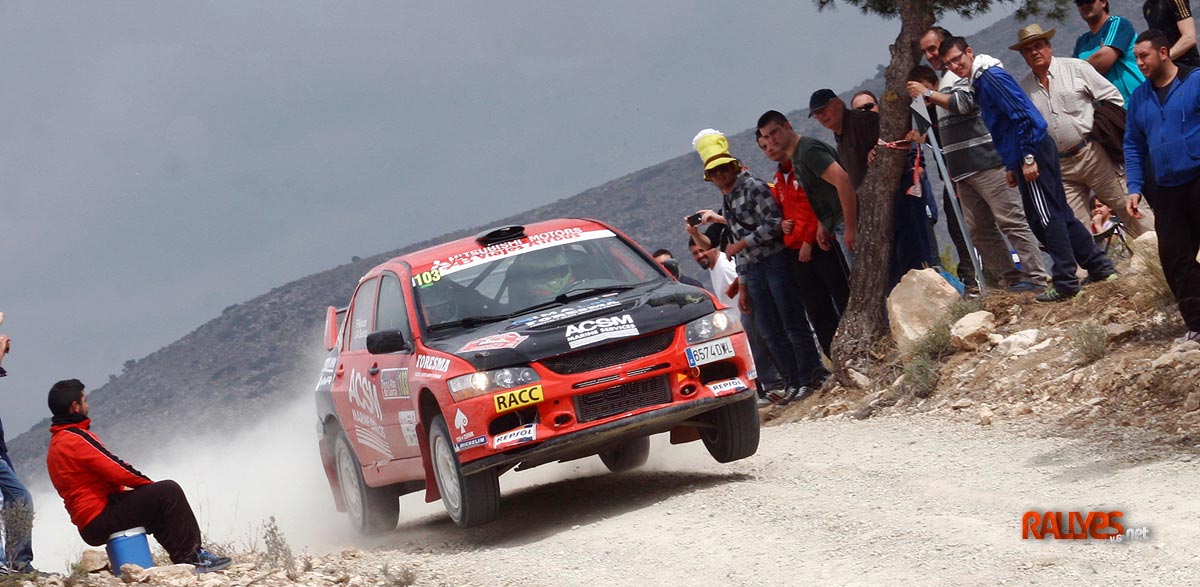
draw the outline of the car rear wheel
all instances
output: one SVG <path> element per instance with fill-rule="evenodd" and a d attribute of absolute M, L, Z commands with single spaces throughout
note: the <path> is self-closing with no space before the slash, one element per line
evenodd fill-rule
<path fill-rule="evenodd" d="M 699 428 L 700 436 L 707 449 L 716 461 L 726 463 L 745 458 L 754 454 L 757 450 L 760 437 L 760 425 L 755 396 L 741 401 L 725 405 L 715 410 L 705 413 L 702 418 L 706 425 Z"/>
<path fill-rule="evenodd" d="M 650 437 L 641 437 L 624 441 L 599 453 L 600 459 L 611 472 L 617 473 L 635 469 L 643 465 L 647 462 L 650 450 Z"/>
<path fill-rule="evenodd" d="M 452 520 L 461 527 L 470 527 L 494 521 L 498 513 L 500 499 L 498 478 L 494 469 L 489 469 L 467 476 L 463 474 L 444 419 L 440 414 L 431 421 L 429 436 L 429 444 L 434 473 L 443 503 Z"/>
<path fill-rule="evenodd" d="M 367 486 L 362 475 L 362 469 L 344 432 L 338 431 L 335 443 L 335 462 L 338 482 L 346 508 L 352 523 L 361 533 L 368 535 L 379 534 L 395 529 L 399 514 L 399 494 L 391 488 L 387 487 L 376 488 Z"/>

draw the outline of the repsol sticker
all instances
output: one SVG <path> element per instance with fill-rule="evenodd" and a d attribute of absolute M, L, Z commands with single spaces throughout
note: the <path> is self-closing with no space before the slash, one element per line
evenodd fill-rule
<path fill-rule="evenodd" d="M 535 385 L 530 387 L 499 393 L 493 396 L 495 411 L 498 414 L 514 410 L 524 406 L 535 404 L 544 400 L 543 390 L 541 385 Z"/>
<path fill-rule="evenodd" d="M 493 438 L 493 448 L 498 449 L 506 446 L 525 443 L 536 440 L 536 424 L 528 424 L 517 429 L 498 435 Z"/>
<path fill-rule="evenodd" d="M 747 387 L 745 383 L 740 378 L 735 378 L 727 380 L 710 383 L 707 386 L 715 397 L 723 394 L 741 390 Z"/>
<path fill-rule="evenodd" d="M 627 314 L 619 316 L 598 318 L 587 320 L 568 326 L 566 330 L 566 338 L 570 348 L 576 348 L 606 340 L 638 335 L 639 332 L 632 316 Z"/>

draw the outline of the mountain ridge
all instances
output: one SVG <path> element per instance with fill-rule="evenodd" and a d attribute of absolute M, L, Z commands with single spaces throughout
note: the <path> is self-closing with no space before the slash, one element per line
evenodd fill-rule
<path fill-rule="evenodd" d="M 491 226 L 525 223 L 562 216 L 593 217 L 614 225 L 648 249 L 666 248 L 675 252 L 685 272 L 701 278 L 699 270 L 688 258 L 682 218 L 696 209 L 720 207 L 720 194 L 701 178 L 700 161 L 690 151 L 573 195 L 484 225 L 455 231 L 298 278 L 231 307 L 178 340 L 133 363 L 124 373 L 101 386 L 90 386 L 89 401 L 97 432 L 115 453 L 137 461 L 162 445 L 161 438 L 184 434 L 224 433 L 284 402 L 309 394 L 319 372 L 320 342 L 325 306 L 345 306 L 359 277 L 371 267 L 398 254 L 473 234 Z M 1028 72 L 1021 57 L 1008 49 L 1021 25 L 1011 15 L 968 39 L 978 51 L 1000 57 L 1018 79 Z M 11 456 L 25 476 L 44 482 L 44 458 L 49 436 L 47 418 L 8 442 Z M 751 129 L 728 134 L 731 150 L 760 177 L 770 178 L 774 167 L 758 150 Z M 787 114 L 798 132 L 832 142 L 832 134 L 807 117 L 807 110 L 793 110 Z M 1053 23 L 1058 29 L 1059 55 L 1065 54 L 1085 27 L 1077 15 L 1070 15 L 1067 23 Z M 880 68 L 876 76 L 841 94 L 847 101 L 853 92 L 866 88 L 880 94 L 883 84 Z M 1138 5 L 1125 1 L 1112 3 L 1116 14 L 1139 14 Z M 797 99 L 806 105 L 807 95 Z M 680 136 L 681 145 L 691 140 Z"/>

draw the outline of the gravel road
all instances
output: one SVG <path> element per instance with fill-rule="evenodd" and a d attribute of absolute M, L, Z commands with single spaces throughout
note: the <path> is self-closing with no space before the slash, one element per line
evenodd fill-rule
<path fill-rule="evenodd" d="M 1131 438 L 1115 446 L 955 422 L 912 413 L 866 420 L 830 419 L 766 427 L 756 456 L 727 466 L 714 463 L 698 442 L 675 447 L 656 437 L 651 461 L 644 469 L 620 475 L 607 474 L 595 458 L 504 475 L 501 518 L 487 526 L 463 531 L 451 525 L 438 503 L 425 505 L 417 496 L 406 496 L 400 528 L 372 544 L 359 543 L 364 551 L 352 564 L 366 572 L 383 564 L 414 569 L 417 585 L 578 585 L 633 586 L 686 584 L 699 586 L 824 584 L 829 585 L 1052 585 L 1121 582 L 1164 585 L 1200 585 L 1200 503 L 1194 498 L 1200 474 L 1191 454 L 1141 445 Z M 1123 511 L 1125 527 L 1149 527 L 1149 539 L 1122 543 L 1094 540 L 1021 540 L 1021 517 L 1026 510 Z"/>

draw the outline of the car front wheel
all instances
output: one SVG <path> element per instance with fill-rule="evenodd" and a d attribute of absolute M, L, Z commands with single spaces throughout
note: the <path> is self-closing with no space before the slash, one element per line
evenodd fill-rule
<path fill-rule="evenodd" d="M 344 432 L 339 430 L 336 435 L 335 448 L 335 462 L 338 481 L 347 511 L 354 526 L 363 534 L 370 535 L 383 533 L 395 529 L 399 514 L 399 493 L 388 487 L 375 488 L 367 486 L 362 475 L 362 469 Z"/>
<path fill-rule="evenodd" d="M 428 439 L 435 477 L 443 503 L 452 520 L 461 527 L 470 527 L 494 521 L 498 513 L 500 499 L 498 478 L 494 469 L 489 469 L 467 476 L 463 474 L 443 416 L 437 415 L 432 420 Z"/>
<path fill-rule="evenodd" d="M 760 437 L 760 423 L 755 396 L 741 401 L 725 405 L 702 416 L 705 425 L 701 426 L 699 431 L 702 441 L 715 460 L 722 463 L 730 462 L 752 456 L 757 450 Z"/>

